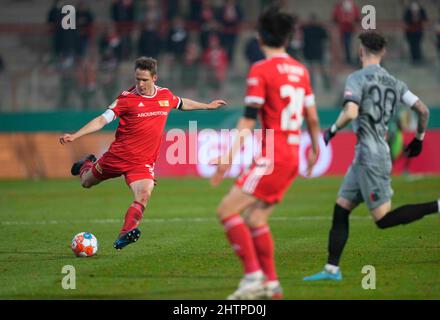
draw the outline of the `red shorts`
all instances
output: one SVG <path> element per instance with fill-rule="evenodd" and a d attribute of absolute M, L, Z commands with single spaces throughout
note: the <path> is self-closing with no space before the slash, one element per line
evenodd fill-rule
<path fill-rule="evenodd" d="M 95 177 L 100 180 L 106 180 L 112 178 L 118 177 L 124 175 L 127 185 L 130 185 L 131 183 L 139 180 L 148 179 L 154 180 L 154 163 L 152 164 L 137 165 L 128 163 L 122 159 L 110 153 L 106 152 L 92 167 L 92 172 Z"/>
<path fill-rule="evenodd" d="M 298 161 L 290 162 L 272 163 L 268 158 L 260 158 L 254 163 L 237 179 L 235 183 L 242 191 L 251 195 L 268 203 L 275 203 L 280 202 L 283 198 L 285 193 L 298 174 Z"/>

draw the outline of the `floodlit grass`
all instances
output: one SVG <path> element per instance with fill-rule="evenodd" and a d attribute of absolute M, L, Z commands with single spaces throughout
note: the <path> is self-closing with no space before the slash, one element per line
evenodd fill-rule
<path fill-rule="evenodd" d="M 141 226 L 142 234 L 140 241 L 118 252 L 112 247 L 127 209 L 133 198 L 123 179 L 116 179 L 87 190 L 81 188 L 77 180 L 25 181 L 0 181 L 0 228 L 2 235 L 0 246 L 0 299 L 223 299 L 235 289 L 241 276 L 241 265 L 233 253 L 215 216 L 215 209 L 223 195 L 230 187 L 233 181 L 227 181 L 219 188 L 211 188 L 205 179 L 160 179 L 148 206 Z M 440 299 L 440 215 L 431 215 L 413 224 L 386 230 L 376 228 L 364 205 L 353 212 L 350 222 L 350 236 L 341 264 L 344 279 L 340 282 L 302 282 L 303 277 L 321 270 L 326 260 L 327 239 L 335 199 L 342 177 L 296 180 L 284 200 L 276 209 L 270 223 L 275 241 L 277 269 L 285 292 L 285 299 Z M 393 178 L 394 206 L 434 200 L 440 196 L 440 177 L 427 177 L 410 180 L 404 177 Z M 99 242 L 98 254 L 91 258 L 75 258 L 69 247 L 72 237 L 83 230 L 95 234 Z M 361 285 L 363 265 L 375 266 L 377 281 L 375 290 L 364 290 Z M 60 284 L 64 276 L 61 272 L 64 265 L 73 265 L 76 270 L 76 290 L 64 290 Z"/>

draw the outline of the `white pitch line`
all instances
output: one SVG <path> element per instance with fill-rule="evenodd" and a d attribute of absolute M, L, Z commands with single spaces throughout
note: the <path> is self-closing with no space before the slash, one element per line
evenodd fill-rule
<path fill-rule="evenodd" d="M 70 224 L 80 223 L 109 224 L 118 224 L 124 221 L 121 219 L 92 219 L 88 220 L 50 220 L 28 221 L 1 221 L 0 225 L 4 226 L 19 225 L 47 225 Z M 187 222 L 193 223 L 194 222 L 202 223 L 205 222 L 215 222 L 218 220 L 215 218 L 199 217 L 177 218 L 150 218 L 146 217 L 142 223 L 146 224 L 151 223 L 164 223 Z M 271 217 L 269 221 L 323 221 L 323 220 L 327 221 L 331 220 L 331 216 L 297 216 L 293 217 Z M 366 216 L 354 216 L 349 219 L 360 220 L 368 220 L 372 218 Z"/>

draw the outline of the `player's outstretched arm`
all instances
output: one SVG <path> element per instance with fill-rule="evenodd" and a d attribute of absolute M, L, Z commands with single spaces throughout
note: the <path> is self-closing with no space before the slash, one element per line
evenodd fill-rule
<path fill-rule="evenodd" d="M 328 145 L 329 141 L 336 135 L 337 131 L 343 128 L 349 124 L 352 121 L 358 117 L 359 111 L 359 105 L 351 101 L 349 101 L 344 105 L 344 109 L 343 110 L 340 114 L 336 122 L 329 128 L 324 132 L 324 140 L 326 145 Z"/>
<path fill-rule="evenodd" d="M 77 139 L 83 136 L 100 130 L 101 129 L 108 123 L 106 119 L 103 115 L 97 117 L 92 120 L 79 130 L 73 134 L 69 134 L 67 133 L 60 137 L 59 140 L 61 144 L 66 144 L 64 143 L 72 142 Z"/>
<path fill-rule="evenodd" d="M 320 129 L 319 120 L 317 112 L 316 106 L 311 106 L 306 108 L 305 109 L 305 118 L 308 130 L 311 140 L 311 147 L 312 145 L 311 151 L 307 156 L 307 160 L 308 162 L 306 175 L 309 177 L 316 162 L 318 158 L 319 152 L 319 143 Z"/>
<path fill-rule="evenodd" d="M 199 102 L 185 98 L 182 98 L 182 105 L 181 110 L 185 111 L 194 110 L 212 110 L 217 109 L 227 104 L 224 100 L 215 100 L 209 103 L 208 104 Z"/>
<path fill-rule="evenodd" d="M 421 153 L 422 149 L 423 141 L 426 131 L 428 127 L 429 117 L 429 109 L 421 100 L 417 100 L 417 102 L 411 107 L 418 115 L 418 122 L 417 131 L 416 135 L 409 145 L 405 148 L 405 152 L 408 157 L 416 157 Z"/>

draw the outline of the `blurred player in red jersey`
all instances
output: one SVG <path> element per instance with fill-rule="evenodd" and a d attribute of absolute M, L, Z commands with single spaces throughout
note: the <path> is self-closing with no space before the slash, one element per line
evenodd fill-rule
<path fill-rule="evenodd" d="M 305 67 L 286 53 L 286 47 L 291 36 L 295 21 L 290 15 L 280 12 L 278 8 L 271 6 L 259 17 L 258 25 L 259 41 L 266 59 L 252 65 L 248 76 L 244 115 L 239 121 L 237 125 L 241 138 L 236 139 L 230 151 L 211 163 L 218 165 L 216 174 L 212 178 L 211 183 L 215 186 L 221 182 L 243 140 L 244 132 L 248 132 L 255 127 L 257 116 L 260 116 L 263 132 L 262 156 L 256 159 L 249 169 L 240 176 L 230 191 L 222 200 L 217 210 L 217 214 L 225 229 L 227 237 L 235 252 L 241 260 L 244 270 L 244 276 L 235 292 L 227 299 L 257 299 L 261 298 L 278 299 L 282 297 L 282 290 L 276 273 L 274 259 L 274 244 L 268 224 L 268 219 L 276 204 L 282 200 L 284 194 L 298 173 L 299 163 L 299 150 L 301 125 L 305 116 L 311 139 L 312 148 L 308 156 L 307 174 L 309 175 L 316 161 L 319 151 L 318 139 L 320 132 L 315 100 L 310 83 L 309 73 Z M 265 133 L 272 129 L 274 139 L 270 142 Z M 269 156 L 268 149 L 273 147 L 273 156 Z M 244 211 L 244 221 L 241 215 Z"/>
<path fill-rule="evenodd" d="M 136 85 L 121 93 L 105 112 L 91 121 L 78 131 L 72 134 L 65 134 L 60 137 L 61 144 L 71 142 L 83 136 L 100 130 L 107 124 L 119 117 L 120 121 L 115 135 L 115 139 L 106 153 L 99 160 L 93 154 L 73 164 L 71 171 L 72 175 L 79 175 L 83 188 L 89 188 L 107 179 L 113 178 L 124 175 L 127 184 L 134 194 L 134 201 L 126 212 L 124 224 L 114 245 L 115 249 L 121 249 L 131 243 L 136 242 L 140 235 L 140 231 L 137 227 L 142 219 L 144 210 L 154 188 L 154 167 L 158 154 L 163 132 L 169 112 L 173 109 L 184 110 L 217 109 L 226 103 L 222 100 L 216 100 L 206 104 L 175 96 L 169 89 L 156 86 L 157 77 L 157 61 L 151 58 L 141 57 L 135 61 L 135 77 Z"/>

